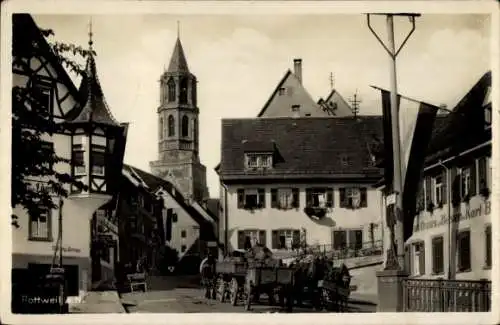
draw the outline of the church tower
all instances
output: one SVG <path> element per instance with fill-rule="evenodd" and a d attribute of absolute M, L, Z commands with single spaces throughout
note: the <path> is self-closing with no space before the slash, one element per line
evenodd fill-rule
<path fill-rule="evenodd" d="M 200 202 L 208 197 L 208 191 L 206 183 L 206 167 L 201 164 L 199 157 L 199 110 L 197 106 L 197 79 L 189 70 L 187 62 L 181 42 L 178 35 L 168 68 L 162 75 L 160 79 L 160 104 L 157 111 L 158 117 L 158 137 L 159 153 L 158 160 L 150 163 L 152 174 L 171 182 L 185 197 Z"/>

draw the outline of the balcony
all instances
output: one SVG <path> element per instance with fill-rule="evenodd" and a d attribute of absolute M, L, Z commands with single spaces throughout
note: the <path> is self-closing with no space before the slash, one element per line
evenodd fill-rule
<path fill-rule="evenodd" d="M 489 312 L 491 308 L 491 281 L 483 280 L 477 281 L 455 280 L 439 280 L 417 279 L 407 279 L 403 281 L 404 303 L 404 308 L 405 312 Z"/>

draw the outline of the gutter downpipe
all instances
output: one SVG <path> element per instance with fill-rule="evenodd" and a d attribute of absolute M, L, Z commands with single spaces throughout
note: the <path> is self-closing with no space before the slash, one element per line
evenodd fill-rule
<path fill-rule="evenodd" d="M 452 238 L 451 233 L 452 232 L 451 225 L 451 203 L 452 197 L 451 192 L 452 194 L 451 174 L 450 169 L 444 165 L 444 164 L 441 159 L 438 163 L 438 164 L 444 168 L 446 172 L 446 178 L 447 190 L 446 197 L 447 195 L 448 217 L 448 267 L 447 274 L 448 280 L 451 280 L 452 254 L 451 249 L 452 247 L 451 242 Z"/>

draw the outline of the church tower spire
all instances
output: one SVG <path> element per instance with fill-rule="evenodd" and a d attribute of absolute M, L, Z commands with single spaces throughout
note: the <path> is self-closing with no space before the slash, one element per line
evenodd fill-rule
<path fill-rule="evenodd" d="M 160 80 L 160 104 L 157 111 L 158 115 L 158 147 L 159 153 L 158 160 L 150 163 L 153 174 L 170 181 L 187 197 L 199 201 L 203 200 L 208 193 L 206 186 L 206 168 L 199 161 L 199 110 L 197 104 L 197 80 L 195 75 L 191 73 L 188 67 L 186 56 L 179 35 L 179 26 L 177 36 L 167 70 L 162 73 Z"/>

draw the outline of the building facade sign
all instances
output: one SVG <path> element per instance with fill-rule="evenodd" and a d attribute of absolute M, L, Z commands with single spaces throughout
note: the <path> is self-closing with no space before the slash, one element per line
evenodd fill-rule
<path fill-rule="evenodd" d="M 472 207 L 468 207 L 465 213 L 459 212 L 451 215 L 451 222 L 458 222 L 468 220 L 484 215 L 489 215 L 491 212 L 491 201 L 486 201 L 478 205 L 480 206 Z M 433 220 L 428 221 L 424 221 L 417 223 L 414 227 L 414 232 L 417 232 L 435 228 L 448 224 L 450 221 L 450 217 L 446 213 L 442 213 L 440 217 L 437 217 Z"/>
<path fill-rule="evenodd" d="M 76 248 L 69 246 L 64 247 L 64 245 L 62 249 L 63 253 L 71 253 L 69 252 L 80 253 L 81 251 L 81 249 Z M 52 246 L 53 251 L 59 250 L 59 247 L 55 245 Z"/>

